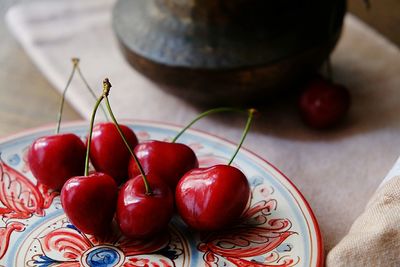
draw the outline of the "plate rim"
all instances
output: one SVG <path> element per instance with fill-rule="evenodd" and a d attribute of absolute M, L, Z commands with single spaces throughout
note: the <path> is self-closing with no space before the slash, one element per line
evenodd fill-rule
<path fill-rule="evenodd" d="M 316 266 L 324 266 L 324 251 L 322 233 L 319 224 L 313 211 L 310 205 L 302 193 L 292 181 L 278 168 L 273 164 L 261 156 L 242 145 L 241 150 L 242 150 L 254 157 L 270 166 L 273 170 L 280 174 L 290 185 L 295 191 L 301 199 L 313 223 L 316 237 L 317 249 Z M 0 138 L 0 144 L 40 132 L 49 130 L 53 128 L 55 129 L 55 123 L 49 123 L 14 132 L 1 137 Z M 185 127 L 177 123 L 145 119 L 119 119 L 118 123 L 125 123 L 136 124 L 134 123 L 150 124 L 156 126 L 165 126 L 179 129 Z M 205 135 L 222 141 L 233 146 L 238 144 L 228 139 L 195 127 L 193 127 L 186 130 L 189 132 Z M 71 127 L 87 126 L 89 129 L 89 121 L 81 120 L 75 120 L 63 122 L 62 121 L 60 134 L 63 132 L 63 127 Z M 103 122 L 99 120 L 98 122 Z"/>

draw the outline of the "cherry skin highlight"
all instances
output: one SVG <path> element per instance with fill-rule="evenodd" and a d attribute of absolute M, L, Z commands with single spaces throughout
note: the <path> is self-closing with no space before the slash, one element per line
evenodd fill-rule
<path fill-rule="evenodd" d="M 201 231 L 211 231 L 220 230 L 233 224 L 238 221 L 246 207 L 250 196 L 250 189 L 247 178 L 239 169 L 228 165 L 217 165 L 207 168 L 200 168 L 194 169 L 185 174 L 179 182 L 176 189 L 175 196 L 176 206 L 179 213 L 183 220 L 192 228 Z"/>
<path fill-rule="evenodd" d="M 172 143 L 152 140 L 154 141 L 148 141 L 141 143 L 136 146 L 134 151 L 142 166 L 145 173 L 150 174 L 151 173 L 161 178 L 164 182 L 168 184 L 173 192 L 180 178 L 188 171 L 198 167 L 198 161 L 196 156 L 192 149 L 185 144 L 177 143 Z M 129 165 L 129 176 L 134 177 L 140 174 L 139 170 L 135 161 L 132 158 Z"/>
<path fill-rule="evenodd" d="M 140 239 L 145 239 L 153 237 L 158 233 L 166 229 L 169 222 L 173 214 L 174 209 L 173 200 L 173 194 L 169 187 L 161 179 L 154 175 L 148 173 L 147 177 L 149 184 L 152 190 L 152 194 L 146 194 L 146 190 L 144 184 L 142 176 L 139 175 L 128 180 L 120 190 L 118 196 L 116 217 L 118 225 L 122 233 L 129 238 Z"/>
<path fill-rule="evenodd" d="M 28 151 L 28 163 L 31 171 L 38 181 L 39 182 L 54 190 L 60 190 L 66 181 L 73 176 L 81 175 L 84 173 L 86 148 L 83 142 L 77 135 L 70 133 L 63 133 L 65 134 L 60 134 L 42 137 L 35 140 L 30 147 Z"/>
<path fill-rule="evenodd" d="M 319 77 L 309 82 L 299 99 L 299 109 L 304 122 L 308 125 L 314 128 L 320 129 L 332 127 L 336 125 L 341 121 L 348 111 L 350 106 L 350 95 L 348 91 L 344 86 L 333 83 L 321 77 Z"/>
<path fill-rule="evenodd" d="M 71 223 L 84 233 L 101 236 L 106 234 L 110 227 L 115 213 L 118 190 L 117 184 L 112 177 L 106 174 L 96 172 L 86 176 L 77 176 L 70 179 L 66 182 L 61 192 L 61 202 L 64 210 Z"/>
<path fill-rule="evenodd" d="M 131 156 L 120 135 L 115 125 L 111 122 L 102 123 L 96 124 L 93 129 L 91 145 L 90 158 L 93 165 L 97 171 L 105 173 L 111 176 L 116 180 L 117 184 L 123 183 L 128 177 L 128 167 Z M 124 125 L 120 125 L 121 129 L 127 140 L 127 141 L 132 149 L 138 144 L 137 138 L 133 131 L 128 127 Z"/>

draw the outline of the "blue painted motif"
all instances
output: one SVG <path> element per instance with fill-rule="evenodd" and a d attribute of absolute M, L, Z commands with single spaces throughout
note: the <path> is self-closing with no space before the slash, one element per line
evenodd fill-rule
<path fill-rule="evenodd" d="M 292 250 L 293 246 L 292 244 L 288 243 L 282 243 L 282 244 L 278 246 L 276 250 L 281 253 L 286 252 L 290 252 Z"/>
<path fill-rule="evenodd" d="M 58 261 L 57 261 L 44 255 L 40 255 L 39 258 L 41 259 L 33 261 L 35 265 L 39 267 L 47 267 L 53 265 L 51 264 L 59 263 L 63 263 Z"/>
<path fill-rule="evenodd" d="M 117 251 L 110 247 L 100 247 L 96 249 L 95 249 L 88 253 L 86 261 L 89 266 L 96 267 L 111 267 L 116 265 L 120 260 L 120 255 Z"/>
<path fill-rule="evenodd" d="M 259 164 L 254 161 L 244 153 L 238 155 L 236 161 L 242 163 L 238 165 L 245 166 L 254 172 L 261 174 L 249 179 L 253 187 L 261 184 L 266 183 L 275 189 L 277 193 L 283 197 L 287 203 L 294 203 L 294 196 L 285 187 L 279 179 L 276 179 Z M 194 142 L 198 142 L 208 149 L 216 151 L 220 154 L 230 156 L 232 150 L 231 146 L 208 137 L 204 137 L 195 133 L 188 132 L 181 141 L 185 143 Z M 102 252 L 94 250 L 89 253 L 87 259 L 90 266 L 97 266 L 104 267 L 113 266 L 112 262 L 118 260 L 120 256 L 117 251 L 113 250 L 112 248 L 102 247 L 105 251 Z M 25 231 L 14 236 L 18 239 L 14 244 L 22 244 L 28 235 L 39 226 L 57 215 L 61 214 L 62 210 L 53 210 L 46 213 L 46 217 L 34 218 L 35 220 L 29 224 Z M 142 129 L 151 133 L 152 139 L 159 139 L 168 136 L 174 136 L 177 131 L 166 128 L 164 129 L 145 124 L 143 125 L 129 125 L 135 130 Z M 0 150 L 15 150 L 16 148 L 23 147 L 32 142 L 32 139 L 48 133 L 44 131 L 39 133 L 34 134 L 4 143 L 0 143 Z M 306 233 L 307 226 L 302 213 L 296 205 L 289 205 L 284 213 L 291 215 L 289 216 L 295 222 L 296 230 L 301 229 L 301 233 Z M 44 255 L 39 255 L 35 257 L 34 262 L 39 267 L 49 267 L 58 263 L 58 262 Z M 185 236 L 190 241 L 189 250 L 196 252 L 191 255 L 191 260 L 192 266 L 197 266 L 199 253 L 192 241 L 196 238 L 185 232 Z M 310 259 L 308 257 L 310 248 L 310 244 L 306 234 L 300 236 L 303 241 L 302 247 L 305 258 L 301 259 L 306 266 Z M 7 254 L 7 264 L 3 266 L 12 266 L 10 263 L 16 259 L 17 255 L 16 253 L 18 246 L 11 246 Z M 68 128 L 68 131 L 79 133 L 82 137 L 86 135 L 87 129 L 82 126 L 77 126 Z M 277 249 L 281 252 L 289 251 L 293 250 L 293 245 L 286 243 L 280 245 Z M 167 249 L 161 250 L 161 254 L 171 259 L 175 258 L 180 253 L 176 254 Z M 18 164 L 17 161 L 21 161 L 21 157 L 15 158 L 11 156 L 6 159 L 11 165 Z M 72 225 L 68 225 L 69 228 L 79 231 Z M 4 263 L 2 258 L 0 265 Z M 48 131 L 49 135 L 53 131 Z M 13 153 L 13 151 L 4 151 Z"/>
<path fill-rule="evenodd" d="M 182 252 L 178 253 L 175 249 L 174 251 L 170 246 L 167 246 L 155 253 L 158 254 L 159 254 L 168 258 L 172 260 L 170 261 L 173 261 L 179 257 L 179 256 L 183 254 Z"/>
<path fill-rule="evenodd" d="M 19 164 L 21 160 L 20 156 L 18 154 L 14 154 L 10 156 L 9 156 L 7 160 L 7 161 L 10 165 L 15 166 Z"/>
<path fill-rule="evenodd" d="M 82 232 L 75 226 L 71 224 L 67 224 L 69 225 L 66 225 L 66 227 L 76 231 L 80 233 Z"/>
<path fill-rule="evenodd" d="M 264 178 L 259 176 L 254 176 L 249 178 L 249 182 L 252 187 L 255 187 L 263 184 L 264 182 Z"/>

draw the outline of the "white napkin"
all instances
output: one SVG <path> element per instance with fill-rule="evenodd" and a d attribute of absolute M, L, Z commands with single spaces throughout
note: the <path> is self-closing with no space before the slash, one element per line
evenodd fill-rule
<path fill-rule="evenodd" d="M 339 129 L 323 132 L 310 130 L 301 123 L 291 102 L 267 107 L 262 117 L 255 121 L 254 126 L 245 143 L 246 147 L 262 156 L 283 171 L 297 185 L 311 205 L 320 224 L 326 249 L 330 249 L 346 234 L 355 218 L 361 213 L 368 200 L 381 182 L 382 178 L 400 153 L 400 74 L 400 54 L 397 48 L 355 17 L 348 15 L 345 20 L 344 32 L 339 44 L 333 55 L 334 79 L 350 88 L 353 101 L 347 123 Z M 102 78 L 109 77 L 113 85 L 110 101 L 118 118 L 146 119 L 185 124 L 199 112 L 194 106 L 159 89 L 157 85 L 148 80 L 135 71 L 126 63 L 119 50 L 110 25 L 113 0 L 53 0 L 42 2 L 36 2 L 14 7 L 8 13 L 7 20 L 11 30 L 33 60 L 58 91 L 62 89 L 71 70 L 70 58 L 76 56 L 81 58 L 81 67 L 88 81 L 100 91 Z M 239 139 L 246 118 L 235 115 L 227 115 L 219 119 L 207 118 L 196 127 L 235 141 Z M 90 94 L 83 90 L 81 82 L 74 82 L 67 96 L 69 101 L 85 118 L 89 117 L 94 102 Z"/>

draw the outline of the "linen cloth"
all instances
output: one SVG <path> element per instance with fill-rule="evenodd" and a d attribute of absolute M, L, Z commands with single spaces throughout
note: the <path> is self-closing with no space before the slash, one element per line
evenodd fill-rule
<path fill-rule="evenodd" d="M 340 243 L 331 250 L 328 255 L 326 264 L 328 267 L 367 266 L 380 266 L 395 267 L 400 266 L 400 176 L 394 176 L 382 187 L 378 190 L 369 202 L 363 214 L 356 219 L 349 232 Z"/>
<path fill-rule="evenodd" d="M 244 145 L 276 166 L 294 182 L 313 208 L 321 229 L 326 250 L 333 248 L 345 235 L 354 221 L 363 211 L 366 204 L 400 153 L 400 89 L 400 54 L 398 48 L 353 16 L 347 14 L 341 39 L 332 56 L 334 81 L 349 87 L 352 97 L 352 106 L 346 123 L 337 129 L 326 131 L 314 131 L 303 125 L 297 114 L 295 101 L 284 99 L 276 103 L 266 99 L 261 118 L 257 119 Z M 114 0 L 54 0 L 24 4 L 11 8 L 6 19 L 10 28 L 32 59 L 57 90 L 62 91 L 71 69 L 70 57 L 81 57 L 81 68 L 89 82 L 100 92 L 102 79 L 108 76 L 113 85 L 110 100 L 117 118 L 145 119 L 170 122 L 183 125 L 189 122 L 201 109 L 177 97 L 160 90 L 158 86 L 131 68 L 121 54 L 111 27 L 111 11 Z M 194 126 L 233 141 L 239 140 L 246 118 L 230 114 L 206 119 Z M 85 119 L 89 118 L 94 101 L 91 95 L 83 89 L 82 83 L 75 79 L 66 98 Z"/>

